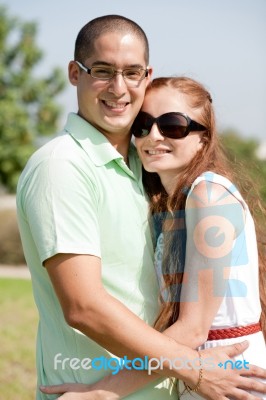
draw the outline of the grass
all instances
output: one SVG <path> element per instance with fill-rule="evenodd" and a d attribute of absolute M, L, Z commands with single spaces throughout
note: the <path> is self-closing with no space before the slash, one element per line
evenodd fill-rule
<path fill-rule="evenodd" d="M 0 308 L 1 312 L 0 333 L 1 342 L 0 347 L 0 379 L 1 383 L 0 396 L 0 400 L 33 400 L 35 397 L 36 377 L 35 366 L 35 341 L 37 329 L 37 322 L 38 318 L 32 294 L 31 283 L 29 280 L 0 278 Z"/>

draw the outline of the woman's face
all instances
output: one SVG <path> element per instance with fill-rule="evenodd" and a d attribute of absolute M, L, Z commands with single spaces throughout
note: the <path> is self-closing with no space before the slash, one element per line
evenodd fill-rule
<path fill-rule="evenodd" d="M 148 135 L 142 138 L 136 138 L 135 141 L 138 152 L 144 167 L 147 171 L 158 173 L 165 188 L 169 192 L 170 188 L 176 179 L 193 158 L 202 146 L 201 140 L 202 132 L 191 132 L 185 137 L 181 139 L 172 139 L 164 137 L 160 132 L 156 123 L 154 123 Z M 180 112 L 188 115 L 193 120 L 200 123 L 200 114 L 199 110 L 192 110 L 188 105 L 187 101 L 187 96 L 180 93 L 176 89 L 168 87 L 164 87 L 149 91 L 145 97 L 142 110 L 154 117 L 158 117 L 163 114 L 171 112 Z"/>

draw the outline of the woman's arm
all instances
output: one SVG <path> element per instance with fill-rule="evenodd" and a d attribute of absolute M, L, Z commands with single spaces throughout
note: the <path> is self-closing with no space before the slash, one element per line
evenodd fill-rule
<path fill-rule="evenodd" d="M 115 400 L 123 398 L 139 390 L 151 382 L 158 380 L 158 374 L 153 373 L 148 376 L 147 371 L 127 370 L 121 370 L 118 374 L 114 375 L 110 374 L 97 382 L 89 385 L 76 383 L 69 383 L 58 385 L 44 387 L 40 387 L 40 389 L 43 393 L 50 394 L 60 394 L 67 393 L 68 397 L 63 397 L 64 400 Z"/>
<path fill-rule="evenodd" d="M 182 284 L 179 316 L 177 321 L 164 332 L 180 343 L 195 349 L 206 341 L 210 327 L 225 295 L 231 267 L 231 255 L 235 240 L 244 228 L 244 215 L 243 208 L 239 201 L 222 186 L 214 183 L 201 182 L 193 191 L 188 199 L 186 209 L 186 224 L 187 236 L 185 266 Z"/>

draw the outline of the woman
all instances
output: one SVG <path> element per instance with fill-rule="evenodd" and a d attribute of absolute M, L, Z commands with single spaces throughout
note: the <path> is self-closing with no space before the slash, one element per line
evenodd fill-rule
<path fill-rule="evenodd" d="M 258 282 L 258 260 L 255 228 L 248 206 L 235 186 L 231 183 L 232 175 L 220 148 L 216 132 L 214 112 L 210 95 L 202 85 L 191 78 L 156 78 L 147 89 L 143 106 L 132 127 L 138 152 L 144 167 L 144 181 L 151 203 L 151 212 L 156 243 L 155 265 L 161 292 L 161 311 L 154 326 L 179 342 L 194 348 L 201 349 L 238 342 L 247 339 L 250 345 L 247 351 L 239 357 L 233 365 L 221 365 L 221 368 L 248 368 L 248 362 L 266 368 L 266 353 L 265 344 L 259 321 L 261 313 Z M 119 382 L 118 391 L 108 384 L 108 376 L 105 380 L 107 389 L 113 390 L 120 396 L 130 393 L 156 377 L 135 371 L 123 371 L 112 377 L 112 382 Z M 186 387 L 180 381 L 178 390 L 182 397 L 188 399 L 197 397 L 197 388 Z M 71 393 L 63 395 L 63 399 L 92 399 L 92 393 L 88 392 L 71 397 Z M 86 387 L 79 385 L 62 386 L 62 391 L 84 391 Z M 266 397 L 258 394 L 262 399 Z"/>
<path fill-rule="evenodd" d="M 236 188 L 231 182 L 232 175 L 220 149 L 215 129 L 215 119 L 210 95 L 201 84 L 187 78 L 160 78 L 154 80 L 148 90 L 143 107 L 133 126 L 133 133 L 136 137 L 136 145 L 145 170 L 144 177 L 147 191 L 151 200 L 151 211 L 163 229 L 157 240 L 156 258 L 156 266 L 163 299 L 161 312 L 156 322 L 157 328 L 161 330 L 176 330 L 177 340 L 181 340 L 180 335 L 186 335 L 193 347 L 205 348 L 228 344 L 247 338 L 250 343 L 249 349 L 239 358 L 261 366 L 266 365 L 266 352 L 264 339 L 259 323 L 261 311 L 258 282 L 258 263 L 256 237 L 253 221 L 247 205 Z M 181 302 L 179 302 L 179 293 L 181 287 Z M 183 274 L 183 285 L 179 284 Z M 175 240 L 176 234 L 182 240 Z"/>

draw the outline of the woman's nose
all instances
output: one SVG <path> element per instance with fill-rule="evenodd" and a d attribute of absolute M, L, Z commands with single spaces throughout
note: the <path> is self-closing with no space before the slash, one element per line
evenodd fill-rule
<path fill-rule="evenodd" d="M 149 138 L 152 140 L 156 141 L 159 140 L 164 140 L 164 136 L 161 133 L 157 123 L 155 121 L 152 126 L 149 134 L 148 137 Z"/>

